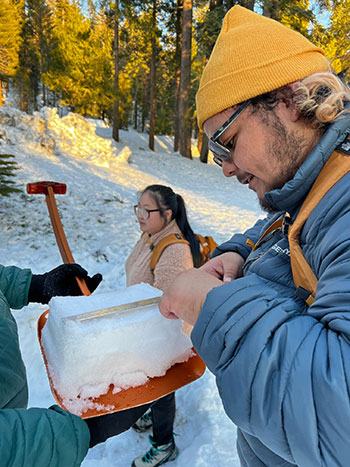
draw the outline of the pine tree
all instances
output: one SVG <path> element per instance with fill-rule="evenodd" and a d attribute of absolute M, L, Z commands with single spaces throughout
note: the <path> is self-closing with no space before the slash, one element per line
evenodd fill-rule
<path fill-rule="evenodd" d="M 21 41 L 20 33 L 21 29 L 19 10 L 20 5 L 13 0 L 1 0 L 0 5 L 0 105 L 2 105 L 2 92 L 1 81 L 6 80 L 15 73 L 18 62 L 18 52 L 20 47 Z"/>
<path fill-rule="evenodd" d="M 62 105 L 67 106 L 73 111 L 86 115 L 103 117 L 112 108 L 113 94 L 113 75 L 111 51 L 112 31 L 106 23 L 102 15 L 94 17 L 93 21 L 82 14 L 81 9 L 77 2 L 68 0 L 52 0 L 54 4 L 53 13 L 54 36 L 57 46 L 53 52 L 53 59 L 49 69 L 43 76 L 43 82 L 58 95 Z"/>
<path fill-rule="evenodd" d="M 121 24 L 120 37 L 120 71 L 119 78 L 120 112 L 121 126 L 127 127 L 133 120 L 135 128 L 144 131 L 146 123 L 149 117 L 150 102 L 149 95 L 150 60 L 151 54 L 151 32 L 152 10 L 146 4 L 136 8 L 134 3 L 125 14 L 124 22 Z"/>
<path fill-rule="evenodd" d="M 334 70 L 342 76 L 346 82 L 350 83 L 350 65 L 349 46 L 350 26 L 349 22 L 350 8 L 350 0 L 332 0 L 331 5 L 332 8 L 329 9 L 329 27 L 325 28 L 319 25 L 315 33 L 316 39 L 321 47 L 325 50 L 327 57 L 331 60 Z"/>
<path fill-rule="evenodd" d="M 42 81 L 42 76 L 48 69 L 50 65 L 51 55 L 51 50 L 56 46 L 52 36 L 52 11 L 46 0 L 26 0 L 25 5 L 21 10 L 23 27 L 21 33 L 22 44 L 19 53 L 19 64 L 14 81 L 20 100 L 20 106 L 21 110 L 28 111 L 37 110 L 40 103 L 38 98 L 41 90 L 42 101 L 44 105 L 48 104 L 46 93 L 46 89 Z"/>
<path fill-rule="evenodd" d="M 15 171 L 19 168 L 17 164 L 13 159 L 15 155 L 9 154 L 0 154 L 0 195 L 7 196 L 11 193 L 16 192 L 21 192 L 21 190 L 15 187 L 15 183 L 13 179 L 15 176 Z"/>
<path fill-rule="evenodd" d="M 46 87 L 42 81 L 42 75 L 46 73 L 50 68 L 51 52 L 55 44 L 53 40 L 52 29 L 53 29 L 52 16 L 52 10 L 47 4 L 46 0 L 27 0 L 27 5 L 26 9 L 29 23 L 32 35 L 32 39 L 33 51 L 36 56 L 37 67 L 39 72 L 36 74 L 32 73 L 31 78 L 33 85 L 33 93 L 35 97 L 35 105 L 37 96 L 36 93 L 41 85 L 43 106 L 48 104 Z M 37 77 L 37 82 L 34 81 Z"/>

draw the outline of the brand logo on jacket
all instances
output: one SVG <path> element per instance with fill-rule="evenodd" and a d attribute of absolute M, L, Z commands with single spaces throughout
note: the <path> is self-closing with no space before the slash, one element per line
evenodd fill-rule
<path fill-rule="evenodd" d="M 290 256 L 290 252 L 289 248 L 281 248 L 276 242 L 271 248 L 275 251 L 280 254 L 284 254 L 288 256 Z"/>
<path fill-rule="evenodd" d="M 337 149 L 344 153 L 348 155 L 350 155 L 350 136 L 347 136 L 345 140 L 339 145 Z"/>

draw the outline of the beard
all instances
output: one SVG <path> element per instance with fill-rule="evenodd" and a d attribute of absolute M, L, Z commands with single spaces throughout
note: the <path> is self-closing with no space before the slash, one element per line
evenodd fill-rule
<path fill-rule="evenodd" d="M 280 169 L 278 174 L 276 174 L 276 182 L 270 185 L 267 185 L 265 193 L 273 190 L 282 188 L 284 184 L 293 178 L 295 174 L 306 158 L 310 150 L 310 142 L 307 143 L 305 137 L 298 135 L 291 131 L 289 131 L 274 111 L 268 111 L 269 116 L 264 115 L 263 122 L 268 124 L 269 131 L 273 139 L 267 149 L 267 152 L 270 162 L 275 165 L 277 160 L 278 165 Z M 258 197 L 259 203 L 262 209 L 269 213 L 274 213 L 279 211 L 270 205 L 265 198 Z"/>

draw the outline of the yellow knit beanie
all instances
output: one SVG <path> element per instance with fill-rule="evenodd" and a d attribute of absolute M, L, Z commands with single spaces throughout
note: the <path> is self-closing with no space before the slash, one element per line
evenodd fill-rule
<path fill-rule="evenodd" d="M 225 16 L 221 30 L 212 53 L 203 73 L 196 99 L 198 123 L 200 128 L 208 118 L 232 106 L 248 99 L 273 90 L 303 78 L 313 73 L 331 70 L 323 51 L 315 46 L 298 32 L 292 30 L 278 22 L 260 15 L 240 6 L 233 6 Z"/>

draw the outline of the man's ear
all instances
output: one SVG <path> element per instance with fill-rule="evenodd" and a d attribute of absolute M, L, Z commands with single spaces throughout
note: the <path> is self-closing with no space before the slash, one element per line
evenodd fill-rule
<path fill-rule="evenodd" d="M 299 111 L 298 111 L 294 102 L 292 101 L 291 101 L 289 106 L 288 107 L 289 116 L 292 122 L 295 122 L 299 120 L 300 116 L 301 116 Z"/>
<path fill-rule="evenodd" d="M 291 121 L 295 122 L 300 119 L 300 114 L 296 107 L 295 103 L 292 97 L 294 93 L 295 90 L 299 87 L 300 83 L 300 81 L 295 81 L 297 82 L 290 83 L 287 87 L 289 88 L 290 92 L 290 97 L 288 100 L 287 107 Z"/>

